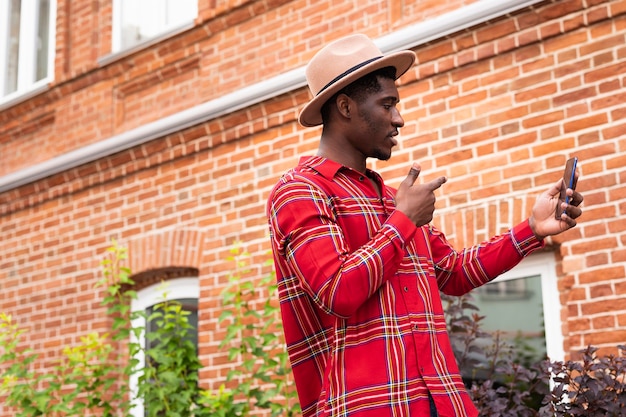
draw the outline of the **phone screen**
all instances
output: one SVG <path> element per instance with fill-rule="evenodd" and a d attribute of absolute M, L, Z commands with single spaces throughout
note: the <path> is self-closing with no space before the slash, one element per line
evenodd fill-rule
<path fill-rule="evenodd" d="M 556 219 L 561 219 L 561 214 L 564 212 L 561 208 L 561 203 L 564 202 L 569 203 L 569 197 L 566 193 L 567 188 L 575 189 L 576 183 L 575 173 L 578 160 L 576 156 L 567 161 L 564 172 L 563 179 L 561 186 L 559 201 L 556 208 L 555 215 Z"/>

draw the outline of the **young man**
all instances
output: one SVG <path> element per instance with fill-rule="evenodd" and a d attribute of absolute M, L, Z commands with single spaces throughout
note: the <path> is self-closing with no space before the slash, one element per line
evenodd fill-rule
<path fill-rule="evenodd" d="M 417 181 L 421 167 L 414 163 L 397 190 L 387 187 L 380 176 L 366 167 L 367 158 L 389 159 L 404 121 L 396 107 L 400 97 L 394 81 L 414 64 L 415 54 L 409 50 L 383 56 L 373 42 L 361 34 L 334 41 L 316 54 L 306 69 L 307 80 L 314 97 L 303 109 L 298 120 L 305 126 L 323 125 L 317 156 L 305 157 L 280 179 L 269 197 L 268 214 L 285 336 L 303 416 L 397 417 L 404 416 L 474 416 L 478 414 L 463 385 L 450 345 L 439 291 L 458 296 L 488 282 L 517 264 L 523 257 L 543 246 L 543 238 L 574 227 L 580 214 L 581 194 L 567 190 L 572 199 L 560 221 L 554 218 L 561 180 L 538 198 L 530 218 L 504 234 L 467 250 L 455 251 L 437 229 L 429 224 L 433 216 L 436 190 L 447 181 L 443 176 L 423 185 Z"/>

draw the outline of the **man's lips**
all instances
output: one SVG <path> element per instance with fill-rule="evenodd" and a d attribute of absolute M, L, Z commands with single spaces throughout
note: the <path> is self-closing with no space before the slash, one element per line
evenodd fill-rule
<path fill-rule="evenodd" d="M 398 142 L 396 138 L 394 137 L 398 135 L 398 131 L 393 131 L 389 136 L 390 139 L 394 147 L 398 145 Z"/>

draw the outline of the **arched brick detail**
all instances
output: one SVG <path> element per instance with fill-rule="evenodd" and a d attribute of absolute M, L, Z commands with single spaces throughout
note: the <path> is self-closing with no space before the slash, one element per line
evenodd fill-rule
<path fill-rule="evenodd" d="M 159 232 L 134 238 L 128 242 L 128 263 L 132 273 L 137 274 L 148 270 L 172 267 L 189 267 L 198 268 L 200 264 L 203 244 L 205 240 L 205 233 L 199 230 L 189 229 L 178 229 L 163 230 Z"/>
<path fill-rule="evenodd" d="M 134 282 L 133 289 L 137 291 L 152 285 L 179 278 L 198 277 L 199 269 L 194 267 L 166 267 L 164 268 L 160 268 L 145 270 L 131 276 L 132 281 Z"/>

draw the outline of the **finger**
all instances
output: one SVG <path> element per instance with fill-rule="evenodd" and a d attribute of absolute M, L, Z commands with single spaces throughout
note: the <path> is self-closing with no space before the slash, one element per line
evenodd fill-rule
<path fill-rule="evenodd" d="M 565 213 L 568 217 L 572 219 L 576 219 L 581 216 L 582 212 L 582 210 L 578 207 L 571 205 L 567 205 L 565 209 Z"/>
<path fill-rule="evenodd" d="M 553 197 L 559 195 L 561 191 L 561 187 L 563 183 L 563 179 L 561 178 L 551 186 L 549 190 L 546 191 L 547 195 L 551 197 Z"/>
<path fill-rule="evenodd" d="M 567 190 L 567 195 L 570 197 L 569 204 L 573 206 L 578 206 L 582 203 L 584 198 L 583 197 L 580 193 L 574 190 L 570 189 Z"/>
<path fill-rule="evenodd" d="M 402 182 L 403 185 L 409 187 L 413 185 L 417 179 L 421 171 L 421 166 L 414 162 L 407 176 Z"/>
<path fill-rule="evenodd" d="M 444 175 L 433 180 L 427 184 L 426 184 L 432 192 L 439 188 L 446 182 L 447 182 L 447 179 Z"/>
<path fill-rule="evenodd" d="M 571 228 L 575 227 L 577 223 L 576 220 L 565 213 L 561 215 L 561 220 L 566 222 L 570 229 Z"/>

